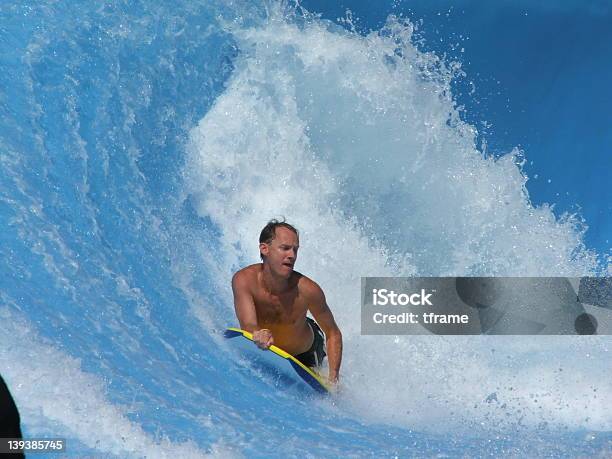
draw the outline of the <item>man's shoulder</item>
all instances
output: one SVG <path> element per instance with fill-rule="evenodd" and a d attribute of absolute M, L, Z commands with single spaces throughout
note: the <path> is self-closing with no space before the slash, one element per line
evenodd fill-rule
<path fill-rule="evenodd" d="M 311 294 L 315 295 L 322 291 L 321 287 L 313 280 L 307 276 L 296 272 L 299 276 L 298 283 L 298 287 L 300 291 L 307 294 Z"/>
<path fill-rule="evenodd" d="M 249 283 L 255 281 L 257 277 L 257 273 L 261 270 L 261 264 L 254 264 L 241 269 L 234 274 L 232 278 L 232 283 L 245 283 L 245 282 Z"/>
<path fill-rule="evenodd" d="M 315 281 L 310 278 L 306 276 L 301 277 L 299 283 L 299 292 L 304 298 L 310 310 L 317 309 L 325 305 L 326 304 L 325 295 L 322 289 Z"/>

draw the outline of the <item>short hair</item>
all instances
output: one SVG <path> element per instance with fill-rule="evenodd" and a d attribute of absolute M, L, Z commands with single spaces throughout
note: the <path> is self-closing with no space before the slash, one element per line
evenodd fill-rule
<path fill-rule="evenodd" d="M 272 219 L 265 225 L 260 234 L 259 241 L 260 245 L 262 243 L 269 244 L 276 237 L 275 232 L 278 227 L 283 227 L 295 233 L 299 238 L 299 232 L 295 227 L 288 223 L 283 219 L 283 221 L 279 221 L 275 219 Z M 260 253 L 260 258 L 264 261 L 264 256 Z"/>

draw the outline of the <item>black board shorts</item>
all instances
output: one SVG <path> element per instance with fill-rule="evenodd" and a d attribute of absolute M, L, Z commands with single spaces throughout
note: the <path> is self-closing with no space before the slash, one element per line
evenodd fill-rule
<path fill-rule="evenodd" d="M 326 355 L 325 348 L 325 336 L 318 324 L 311 318 L 307 317 L 306 319 L 313 332 L 314 338 L 313 342 L 309 350 L 294 357 L 308 367 L 312 368 L 321 366 Z"/>

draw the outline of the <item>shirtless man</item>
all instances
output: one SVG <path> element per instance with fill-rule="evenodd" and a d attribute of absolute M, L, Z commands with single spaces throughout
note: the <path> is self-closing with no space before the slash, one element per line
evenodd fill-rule
<path fill-rule="evenodd" d="M 313 281 L 293 269 L 299 247 L 299 238 L 297 230 L 287 223 L 272 220 L 262 230 L 259 240 L 259 246 L 262 263 L 251 265 L 238 271 L 233 277 L 232 282 L 236 314 L 242 329 L 252 333 L 255 344 L 262 349 L 266 349 L 273 344 L 290 353 L 307 366 L 312 367 L 320 366 L 325 355 L 323 331 L 327 340 L 327 352 L 329 367 L 328 379 L 334 384 L 338 381 L 342 352 L 342 335 L 327 304 L 322 289 Z M 305 316 L 309 310 L 316 322 Z"/>

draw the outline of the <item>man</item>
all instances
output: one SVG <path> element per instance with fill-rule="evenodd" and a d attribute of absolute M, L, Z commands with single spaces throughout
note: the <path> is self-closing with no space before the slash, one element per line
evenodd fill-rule
<path fill-rule="evenodd" d="M 334 384 L 338 381 L 342 352 L 342 335 L 327 304 L 322 289 L 312 280 L 293 269 L 296 261 L 299 247 L 299 236 L 297 230 L 288 223 L 271 220 L 261 231 L 259 242 L 260 256 L 263 263 L 251 265 L 237 272 L 232 279 L 235 309 L 241 328 L 252 333 L 255 344 L 262 349 L 266 349 L 273 344 L 291 354 L 307 366 L 312 367 L 320 366 L 325 355 L 323 331 L 327 339 L 327 352 L 329 367 L 328 379 Z M 316 322 L 305 316 L 309 310 Z"/>

